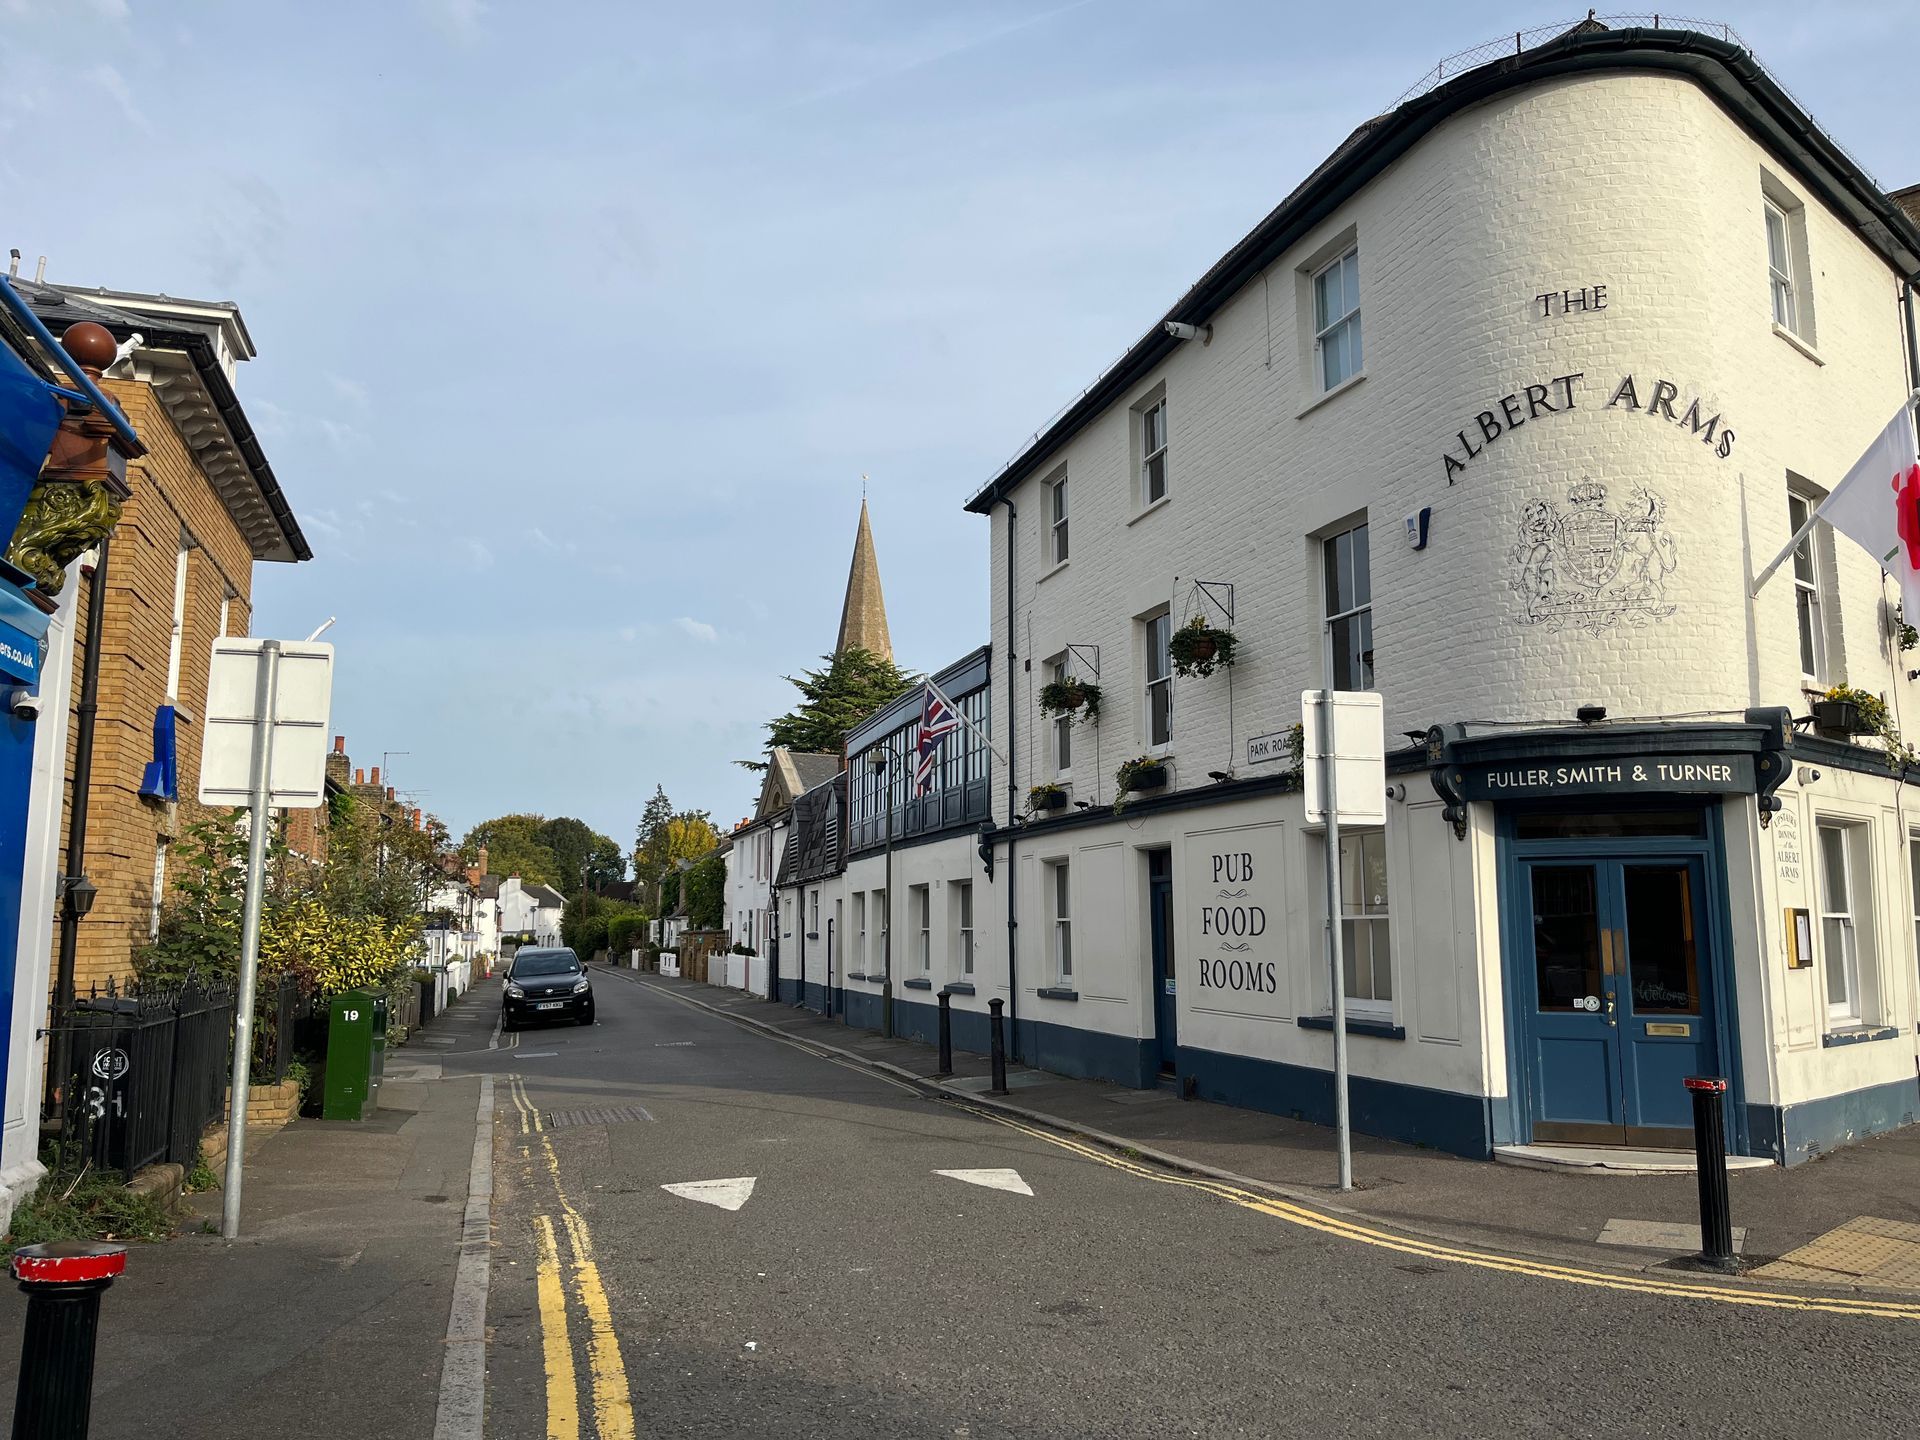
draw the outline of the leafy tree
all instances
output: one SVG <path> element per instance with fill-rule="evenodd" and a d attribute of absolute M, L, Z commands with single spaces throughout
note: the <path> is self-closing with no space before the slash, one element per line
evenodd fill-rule
<path fill-rule="evenodd" d="M 861 647 L 852 647 L 825 658 L 825 669 L 802 672 L 801 677 L 785 677 L 801 692 L 802 702 L 791 711 L 768 723 L 768 747 L 785 747 L 802 752 L 838 754 L 844 747 L 847 735 L 865 719 L 909 690 L 918 680 L 891 662 Z"/>
<path fill-rule="evenodd" d="M 182 984 L 190 973 L 205 978 L 233 975 L 238 967 L 248 844 L 246 832 L 232 817 L 206 819 L 189 826 L 174 858 L 174 886 L 162 909 L 158 935 L 134 955 L 135 969 L 144 984 L 166 986 Z M 280 875 L 284 865 L 284 855 L 273 855 L 268 875 Z"/>
<path fill-rule="evenodd" d="M 659 909 L 662 916 L 671 915 L 679 904 L 682 874 L 679 870 L 675 869 L 664 876 L 659 886 Z"/>
<path fill-rule="evenodd" d="M 655 797 L 649 802 L 638 832 L 634 864 L 635 877 L 655 897 L 655 913 L 666 914 L 672 907 L 663 901 L 662 883 L 677 869 L 678 860 L 697 860 L 717 847 L 720 837 L 707 811 L 674 811 L 662 788 L 657 787 Z"/>
<path fill-rule="evenodd" d="M 462 841 L 462 851 L 475 854 L 482 845 L 489 850 L 489 869 L 502 876 L 517 874 L 524 880 L 554 886 L 561 880 L 560 860 L 540 832 L 548 823 L 544 816 L 517 812 L 475 825 Z"/>
<path fill-rule="evenodd" d="M 709 930 L 723 928 L 725 919 L 725 862 L 723 856 L 716 852 L 708 854 L 685 872 L 683 882 L 690 927 Z"/>

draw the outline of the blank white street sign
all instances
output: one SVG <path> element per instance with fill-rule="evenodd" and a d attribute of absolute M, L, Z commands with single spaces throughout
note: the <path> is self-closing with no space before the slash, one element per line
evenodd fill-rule
<path fill-rule="evenodd" d="M 329 643 L 281 641 L 269 785 L 271 805 L 281 808 L 314 808 L 323 803 L 334 647 Z M 207 805 L 245 805 L 250 802 L 252 764 L 264 640 L 259 638 L 231 637 L 214 641 L 204 718 L 199 800 Z"/>
<path fill-rule="evenodd" d="M 674 1195 L 714 1206 L 729 1211 L 738 1211 L 752 1194 L 757 1177 L 738 1177 L 729 1179 L 664 1184 L 660 1188 Z"/>
<path fill-rule="evenodd" d="M 933 1173 L 970 1184 L 1031 1197 L 1034 1192 L 1014 1168 L 985 1168 L 980 1169 L 937 1169 Z"/>
<path fill-rule="evenodd" d="M 1346 825 L 1385 825 L 1386 797 L 1383 699 L 1378 692 L 1332 692 L 1333 730 L 1331 747 L 1321 737 L 1322 706 L 1320 690 L 1308 690 L 1301 697 L 1304 746 L 1303 788 L 1308 823 L 1325 821 L 1321 765 L 1328 756 L 1334 763 L 1339 824 Z"/>

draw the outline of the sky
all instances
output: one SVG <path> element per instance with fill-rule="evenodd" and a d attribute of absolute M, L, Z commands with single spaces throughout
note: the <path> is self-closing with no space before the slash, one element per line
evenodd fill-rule
<path fill-rule="evenodd" d="M 359 765 L 388 762 L 391 780 L 455 831 L 512 810 L 575 815 L 627 845 L 654 785 L 726 826 L 752 810 L 764 723 L 795 699 L 784 679 L 832 649 L 865 479 L 897 659 L 935 669 L 986 640 L 988 523 L 960 506 L 1364 118 L 1387 108 L 1444 56 L 1565 17 L 1559 9 L 1496 4 L 1307 6 L 1208 0 L 638 4 L 544 0 L 0 0 L 0 243 L 48 259 L 48 280 L 237 302 L 258 348 L 236 387 L 316 555 L 312 563 L 255 567 L 253 633 L 299 638 L 336 615 L 333 721 Z M 1886 188 L 1920 181 L 1909 2 L 1733 5 L 1718 14 Z M 1623 136 L 1658 163 L 1659 136 Z"/>

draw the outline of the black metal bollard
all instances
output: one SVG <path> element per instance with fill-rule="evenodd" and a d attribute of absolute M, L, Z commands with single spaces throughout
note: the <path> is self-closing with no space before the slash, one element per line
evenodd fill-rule
<path fill-rule="evenodd" d="M 13 1440 L 85 1440 L 89 1427 L 100 1296 L 125 1269 L 125 1246 L 92 1242 L 64 1241 L 21 1247 L 12 1258 L 12 1272 L 28 1297 L 12 1432 Z"/>
<path fill-rule="evenodd" d="M 936 1078 L 950 1077 L 953 1073 L 951 1027 L 950 994 L 944 987 L 938 994 L 938 1043 L 939 1061 Z"/>
<path fill-rule="evenodd" d="M 1004 1001 L 998 997 L 989 1000 L 991 1034 L 990 1045 L 992 1084 L 988 1094 L 1005 1096 L 1008 1092 L 1006 1079 L 1006 1050 L 1004 1028 Z"/>
<path fill-rule="evenodd" d="M 1702 1246 L 1697 1262 L 1703 1267 L 1730 1272 L 1739 1268 L 1733 1249 L 1727 1173 L 1724 1115 L 1725 1078 L 1689 1077 L 1682 1081 L 1692 1097 Z"/>

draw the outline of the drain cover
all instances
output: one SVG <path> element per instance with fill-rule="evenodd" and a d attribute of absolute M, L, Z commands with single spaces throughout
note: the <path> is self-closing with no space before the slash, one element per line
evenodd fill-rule
<path fill-rule="evenodd" d="M 555 1129 L 596 1125 L 607 1125 L 640 1121 L 653 1121 L 654 1117 L 643 1107 L 634 1105 L 547 1111 L 545 1117 L 546 1128 Z"/>

